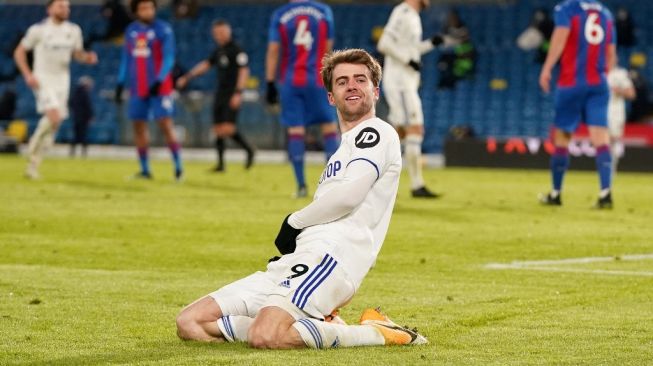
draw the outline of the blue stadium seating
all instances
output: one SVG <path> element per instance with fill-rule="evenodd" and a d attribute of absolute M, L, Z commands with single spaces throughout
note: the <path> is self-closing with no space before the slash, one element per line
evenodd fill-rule
<path fill-rule="evenodd" d="M 460 82 L 454 90 L 437 90 L 438 73 L 436 69 L 437 51 L 423 56 L 424 68 L 420 93 L 422 97 L 426 124 L 424 151 L 440 152 L 447 132 L 453 125 L 469 125 L 479 136 L 547 136 L 552 118 L 552 98 L 541 93 L 538 86 L 539 65 L 533 62 L 534 54 L 520 51 L 515 45 L 516 36 L 528 25 L 532 12 L 539 7 L 552 8 L 556 2 L 551 0 L 515 1 L 504 5 L 478 4 L 456 6 L 469 29 L 478 52 L 477 68 L 474 78 Z M 234 4 L 202 7 L 196 20 L 176 20 L 171 18 L 169 9 L 159 13 L 171 21 L 177 40 L 177 63 L 186 69 L 207 56 L 214 46 L 210 33 L 210 23 L 218 17 L 232 22 L 234 36 L 249 54 L 252 75 L 263 81 L 268 22 L 275 5 Z M 75 64 L 72 70 L 74 80 L 83 75 L 89 75 L 97 81 L 92 97 L 96 107 L 96 118 L 90 132 L 91 141 L 97 143 L 120 143 L 117 108 L 113 105 L 111 95 L 115 85 L 121 47 L 112 44 L 96 42 L 91 46 L 99 55 L 101 62 L 97 67 L 91 67 Z M 358 47 L 375 52 L 371 32 L 373 26 L 384 26 L 393 4 L 339 4 L 333 6 L 336 29 L 335 48 Z M 653 57 L 653 40 L 653 2 L 633 0 L 606 0 L 607 5 L 614 9 L 619 5 L 629 8 L 639 29 L 637 51 L 645 53 L 649 59 Z M 29 25 L 44 17 L 44 7 L 29 5 L 0 5 L 0 34 L 18 34 L 25 31 Z M 86 37 L 102 33 L 106 23 L 100 15 L 98 6 L 74 5 L 71 20 L 80 24 Z M 33 126 L 37 118 L 32 94 L 21 80 L 16 85 L 19 95 L 17 116 L 29 120 Z M 434 6 L 422 14 L 425 36 L 432 34 L 440 29 L 447 7 Z M 190 88 L 209 92 L 215 85 L 214 72 L 192 81 Z M 241 118 L 256 120 L 270 120 L 261 106 L 249 106 L 253 110 L 243 111 Z M 6 74 L 13 70 L 13 62 L 9 53 L 5 51 L 0 57 L 0 73 Z M 505 79 L 508 88 L 495 91 L 489 86 L 492 79 Z M 7 50 L 15 40 L 3 36 L 0 40 L 0 50 Z M 64 141 L 70 138 L 70 127 L 65 123 L 58 139 Z M 649 62 L 645 69 L 645 75 L 650 79 L 653 74 L 653 63 Z M 625 63 L 630 50 L 620 50 L 621 63 Z"/>

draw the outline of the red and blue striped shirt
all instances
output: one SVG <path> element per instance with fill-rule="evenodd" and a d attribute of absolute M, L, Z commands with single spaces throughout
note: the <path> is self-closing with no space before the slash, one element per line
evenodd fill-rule
<path fill-rule="evenodd" d="M 616 43 L 616 32 L 613 17 L 610 11 L 598 1 L 592 0 L 567 0 L 557 5 L 554 10 L 554 19 L 556 27 L 568 28 L 570 32 L 560 60 L 560 72 L 558 82 L 558 87 L 570 87 L 588 85 L 599 85 L 607 82 L 607 46 Z"/>
<path fill-rule="evenodd" d="M 280 73 L 279 80 L 281 84 L 300 87 L 310 85 L 323 86 L 320 72 L 322 65 L 322 58 L 327 50 L 327 43 L 334 38 L 333 14 L 331 8 L 326 4 L 307 0 L 303 1 L 293 1 L 275 10 L 272 16 L 269 31 L 269 43 L 280 43 Z"/>
<path fill-rule="evenodd" d="M 156 20 L 151 24 L 135 21 L 128 26 L 125 32 L 125 44 L 123 48 L 121 63 L 117 82 L 124 85 L 128 81 L 131 95 L 142 97 L 148 97 L 150 86 L 158 80 L 161 84 L 159 95 L 169 95 L 173 89 L 173 83 L 171 73 L 175 60 L 175 41 L 172 29 L 168 23 L 160 20 Z"/>

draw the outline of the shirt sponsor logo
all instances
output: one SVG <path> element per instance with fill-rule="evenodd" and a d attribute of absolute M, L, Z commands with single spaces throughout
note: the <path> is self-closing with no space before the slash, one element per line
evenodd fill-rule
<path fill-rule="evenodd" d="M 376 146 L 380 140 L 380 136 L 378 132 L 374 128 L 370 127 L 365 127 L 367 128 L 362 129 L 355 139 L 355 146 L 362 149 Z"/>
<path fill-rule="evenodd" d="M 325 168 L 319 180 L 318 184 L 320 184 L 328 178 L 333 177 L 335 177 L 337 174 L 341 169 L 342 165 L 340 161 L 336 160 L 336 161 L 329 163 Z"/>
<path fill-rule="evenodd" d="M 135 57 L 139 57 L 146 58 L 150 57 L 151 52 L 148 46 L 147 47 L 147 42 L 144 38 L 140 38 L 135 41 L 135 46 L 133 50 L 132 55 Z"/>

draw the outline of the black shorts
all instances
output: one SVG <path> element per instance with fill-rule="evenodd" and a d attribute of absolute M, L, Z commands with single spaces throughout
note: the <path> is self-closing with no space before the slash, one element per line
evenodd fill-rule
<path fill-rule="evenodd" d="M 221 98 L 214 101 L 213 112 L 213 124 L 230 123 L 236 123 L 237 117 L 239 111 L 238 109 L 234 109 L 229 106 L 229 98 Z"/>

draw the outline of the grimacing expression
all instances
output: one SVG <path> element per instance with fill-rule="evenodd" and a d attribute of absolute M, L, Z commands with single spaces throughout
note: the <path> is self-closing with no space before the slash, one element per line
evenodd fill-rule
<path fill-rule="evenodd" d="M 361 64 L 342 63 L 335 66 L 333 70 L 332 87 L 332 91 L 328 93 L 329 103 L 335 106 L 344 121 L 355 121 L 370 112 L 373 108 L 379 96 L 379 88 L 374 86 L 372 82 L 370 70 L 365 65 Z"/>
<path fill-rule="evenodd" d="M 59 21 L 63 21 L 69 19 L 70 9 L 70 4 L 68 0 L 55 0 L 48 6 L 47 11 L 48 15 L 53 17 Z"/>

